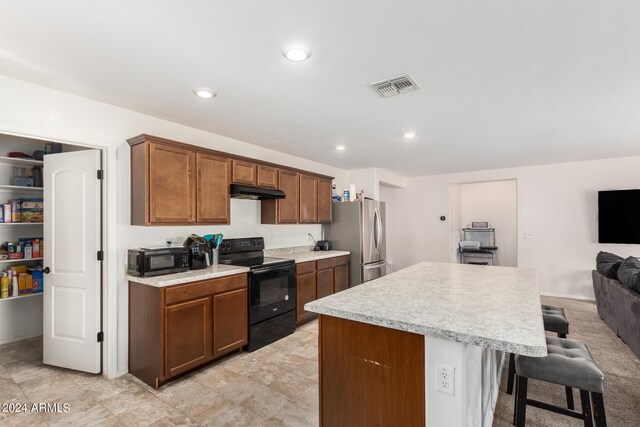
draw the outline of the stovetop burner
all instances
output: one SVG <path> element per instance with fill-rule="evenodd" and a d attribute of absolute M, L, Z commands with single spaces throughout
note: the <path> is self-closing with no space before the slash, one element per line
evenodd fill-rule
<path fill-rule="evenodd" d="M 269 267 L 277 267 L 283 265 L 289 265 L 295 263 L 292 259 L 269 257 L 264 257 L 264 239 L 260 237 L 252 238 L 230 239 L 224 240 L 220 247 L 220 252 L 219 261 L 221 264 L 234 265 L 248 267 L 252 270 Z"/>

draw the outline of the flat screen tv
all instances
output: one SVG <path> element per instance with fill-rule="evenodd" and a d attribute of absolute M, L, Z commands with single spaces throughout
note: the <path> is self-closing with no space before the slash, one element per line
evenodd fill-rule
<path fill-rule="evenodd" d="M 599 243 L 640 244 L 640 189 L 628 190 L 598 191 L 598 213 Z"/>

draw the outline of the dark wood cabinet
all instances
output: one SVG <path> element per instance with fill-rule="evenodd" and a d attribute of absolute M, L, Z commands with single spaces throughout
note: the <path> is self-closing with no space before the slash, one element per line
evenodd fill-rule
<path fill-rule="evenodd" d="M 165 287 L 156 287 L 129 281 L 129 372 L 151 386 L 156 388 L 181 374 L 194 369 L 233 351 L 240 349 L 247 344 L 248 323 L 247 273 Z"/>
<path fill-rule="evenodd" d="M 149 183 L 148 194 L 150 208 L 148 222 L 153 223 L 193 223 L 195 219 L 195 154 L 189 150 L 160 144 L 149 144 Z"/>
<path fill-rule="evenodd" d="M 235 158 L 232 162 L 232 182 L 239 184 L 256 185 L 257 180 L 256 175 L 257 170 L 257 166 L 255 163 L 241 160 L 235 160 Z"/>
<path fill-rule="evenodd" d="M 165 376 L 170 377 L 186 371 L 203 363 L 209 359 L 211 355 L 211 298 L 202 298 L 196 300 L 173 305 L 165 308 Z"/>
<path fill-rule="evenodd" d="M 317 221 L 320 223 L 330 223 L 332 220 L 332 181 L 326 179 L 318 178 L 317 195 Z"/>
<path fill-rule="evenodd" d="M 296 321 L 298 325 L 314 319 L 318 317 L 313 313 L 304 310 L 304 305 L 309 302 L 325 297 L 348 288 L 348 270 L 349 256 L 340 256 L 319 260 L 300 263 L 296 265 L 297 294 Z"/>
<path fill-rule="evenodd" d="M 316 264 L 314 260 L 310 262 L 302 263 L 296 265 L 296 319 L 297 325 L 316 318 L 316 314 L 305 310 L 303 305 L 316 299 L 317 290 L 316 285 Z"/>
<path fill-rule="evenodd" d="M 261 200 L 261 222 L 264 224 L 294 224 L 299 223 L 299 196 L 300 194 L 298 173 L 290 170 L 278 169 L 277 173 L 278 179 L 278 188 L 286 194 L 286 198 L 275 200 Z"/>
<path fill-rule="evenodd" d="M 233 350 L 242 346 L 248 342 L 248 330 L 247 326 L 248 312 L 248 292 L 246 288 L 219 294 L 213 296 L 213 358 Z"/>
<path fill-rule="evenodd" d="M 324 298 L 322 297 L 328 296 L 334 293 L 334 270 L 331 268 L 324 270 L 318 270 L 316 274 L 317 286 L 317 299 Z"/>
<path fill-rule="evenodd" d="M 331 222 L 331 194 L 332 178 L 326 176 L 203 148 L 150 135 L 143 134 L 128 140 L 131 153 L 131 224 L 148 226 L 208 224 L 230 224 L 230 198 L 229 185 L 232 183 L 280 189 L 287 195 L 285 199 L 261 201 L 261 223 L 266 224 L 289 224 Z"/>
<path fill-rule="evenodd" d="M 303 174 L 299 174 L 299 187 L 300 191 L 299 200 L 299 217 L 300 223 L 318 223 L 318 180 L 315 176 L 311 176 Z"/>
<path fill-rule="evenodd" d="M 229 187 L 231 171 L 231 161 L 227 158 L 198 153 L 196 158 L 197 170 L 197 213 L 196 220 L 198 223 L 221 224 L 230 224 L 230 206 Z"/>
<path fill-rule="evenodd" d="M 261 187 L 272 188 L 277 188 L 277 168 L 263 165 L 257 165 L 257 185 Z"/>
<path fill-rule="evenodd" d="M 339 292 L 348 288 L 348 260 L 345 264 L 334 267 L 334 293 Z"/>

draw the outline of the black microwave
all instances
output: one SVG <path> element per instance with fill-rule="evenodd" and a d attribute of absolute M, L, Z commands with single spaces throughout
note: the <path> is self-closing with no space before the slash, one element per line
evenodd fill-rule
<path fill-rule="evenodd" d="M 189 253 L 187 247 L 164 247 L 162 248 L 148 248 L 132 249 L 128 250 L 128 273 L 133 276 L 147 277 L 184 272 L 189 270 Z"/>

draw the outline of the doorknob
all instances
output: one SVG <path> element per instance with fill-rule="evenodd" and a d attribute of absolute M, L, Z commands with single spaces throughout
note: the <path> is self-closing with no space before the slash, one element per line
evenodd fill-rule
<path fill-rule="evenodd" d="M 49 267 L 45 267 L 43 270 L 43 273 L 48 274 L 50 273 L 50 269 Z"/>

